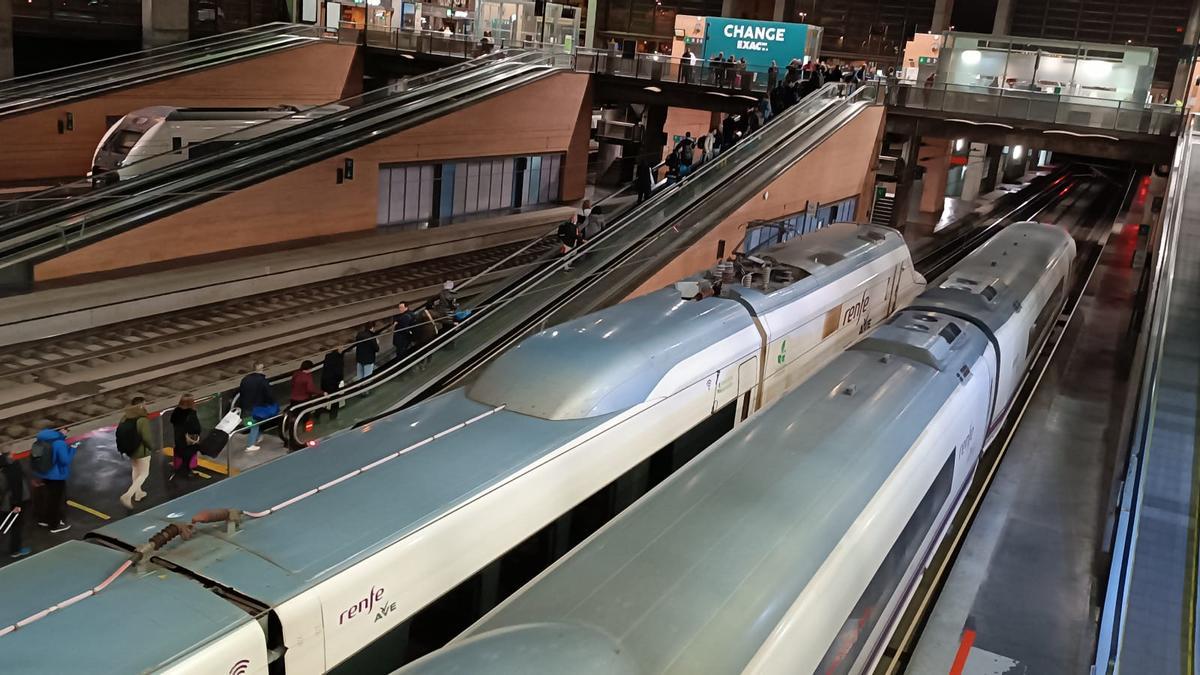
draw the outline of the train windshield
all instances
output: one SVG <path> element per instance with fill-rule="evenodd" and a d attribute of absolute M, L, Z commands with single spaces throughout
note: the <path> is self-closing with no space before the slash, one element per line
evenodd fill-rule
<path fill-rule="evenodd" d="M 142 136 L 144 132 L 133 130 L 123 129 L 119 129 L 106 141 L 104 150 L 120 155 L 128 155 Z"/>

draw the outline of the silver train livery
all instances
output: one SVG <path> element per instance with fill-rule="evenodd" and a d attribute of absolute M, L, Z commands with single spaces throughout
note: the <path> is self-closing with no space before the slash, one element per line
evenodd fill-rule
<path fill-rule="evenodd" d="M 47 672 L 310 673 L 390 669 L 443 643 L 502 598 L 762 405 L 772 401 L 925 287 L 898 232 L 869 225 L 838 224 L 769 249 L 715 296 L 687 300 L 672 286 L 532 335 L 492 362 L 474 382 L 266 465 L 103 527 L 84 541 L 69 542 L 0 570 L 0 647 L 6 668 Z M 174 540 L 91 596 L 84 596 L 160 529 L 213 508 L 231 508 L 243 516 L 239 527 L 201 525 L 189 540 Z M 452 612 L 474 595 L 479 606 L 438 641 L 428 633 L 448 620 L 424 621 L 428 612 Z M 546 554 L 531 572 L 520 561 Z M 35 621 L 20 623 L 53 605 L 55 610 Z"/>
<path fill-rule="evenodd" d="M 90 176 L 95 184 L 111 184 L 189 159 L 215 153 L 234 144 L 306 122 L 345 108 L 337 105 L 303 109 L 293 106 L 281 106 L 270 108 L 182 108 L 167 106 L 154 106 L 135 110 L 124 116 L 105 133 L 95 151 Z M 235 132 L 236 136 L 221 138 Z"/>
<path fill-rule="evenodd" d="M 972 478 L 979 456 L 1002 419 L 1029 364 L 1062 309 L 1076 246 L 1063 229 L 1034 223 L 1013 224 L 962 261 L 938 287 L 931 289 L 790 393 L 731 432 L 483 618 L 444 649 L 402 668 L 402 675 L 490 674 L 501 675 L 810 674 L 866 673 L 873 667 Z"/>

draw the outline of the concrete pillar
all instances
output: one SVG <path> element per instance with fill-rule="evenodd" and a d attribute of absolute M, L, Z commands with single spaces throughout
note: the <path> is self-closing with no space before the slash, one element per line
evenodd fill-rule
<path fill-rule="evenodd" d="M 142 47 L 146 49 L 182 42 L 189 39 L 189 0 L 142 0 Z"/>
<path fill-rule="evenodd" d="M 949 29 L 954 4 L 954 0 L 936 0 L 930 31 L 932 33 L 940 33 Z"/>
<path fill-rule="evenodd" d="M 735 0 L 723 0 L 722 2 L 721 17 L 732 17 L 734 10 Z"/>
<path fill-rule="evenodd" d="M 668 107 L 664 105 L 648 105 L 646 111 L 646 119 L 642 145 L 642 153 L 651 165 L 656 164 L 664 158 L 664 149 L 668 143 L 665 128 L 668 111 Z"/>
<path fill-rule="evenodd" d="M 585 32 L 584 47 L 590 49 L 594 47 L 594 41 L 596 24 L 597 4 L 596 0 L 588 0 L 587 5 L 587 22 L 585 28 Z"/>
<path fill-rule="evenodd" d="M 986 145 L 981 143 L 970 143 L 970 148 L 968 154 L 967 163 L 964 168 L 962 189 L 960 198 L 966 201 L 972 201 L 978 198 L 981 191 L 981 185 L 986 166 Z"/>
<path fill-rule="evenodd" d="M 920 213 L 931 214 L 940 214 L 944 206 L 944 200 L 949 176 L 951 140 L 936 138 L 922 138 L 919 163 L 925 169 L 919 206 Z"/>
<path fill-rule="evenodd" d="M 1187 103 L 1187 94 L 1191 85 L 1193 67 L 1196 44 L 1200 36 L 1200 0 L 1192 0 L 1188 18 L 1183 36 L 1183 41 L 1177 66 L 1168 101 L 1182 100 Z M 1161 53 L 1158 58 L 1169 58 Z"/>
<path fill-rule="evenodd" d="M 992 33 L 996 35 L 1008 35 L 1011 29 L 1013 0 L 998 0 Z"/>
<path fill-rule="evenodd" d="M 998 144 L 987 145 L 986 158 L 986 176 L 982 181 L 980 187 L 980 192 L 985 195 L 995 190 L 1000 180 L 1001 160 L 1003 156 L 1003 146 Z"/>
<path fill-rule="evenodd" d="M 0 0 L 0 81 L 14 76 L 13 53 L 13 27 L 12 4 L 10 0 Z"/>

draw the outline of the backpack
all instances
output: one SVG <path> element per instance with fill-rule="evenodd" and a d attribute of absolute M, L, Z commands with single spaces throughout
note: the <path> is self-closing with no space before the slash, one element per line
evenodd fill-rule
<path fill-rule="evenodd" d="M 130 457 L 139 449 L 142 444 L 142 440 L 137 423 L 139 418 L 123 419 L 116 428 L 115 436 L 117 449 L 122 454 Z"/>
<path fill-rule="evenodd" d="M 688 141 L 684 141 L 681 146 L 680 151 L 680 159 L 682 164 L 689 165 L 693 164 L 693 149 L 694 147 L 692 143 Z"/>
<path fill-rule="evenodd" d="M 54 466 L 54 456 L 53 443 L 40 439 L 36 439 L 33 444 L 30 453 L 30 461 L 33 471 L 39 474 L 45 474 L 50 472 Z"/>

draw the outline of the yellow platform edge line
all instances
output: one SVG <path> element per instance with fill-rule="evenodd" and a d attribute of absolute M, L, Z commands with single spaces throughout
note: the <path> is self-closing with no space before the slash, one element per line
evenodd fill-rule
<path fill-rule="evenodd" d="M 225 465 L 217 463 L 201 455 L 198 458 L 198 466 L 205 468 L 213 472 L 223 475 L 230 475 Z M 173 447 L 164 447 L 162 450 L 164 455 L 168 457 L 173 457 Z M 235 475 L 239 472 L 235 469 L 232 474 Z"/>
<path fill-rule="evenodd" d="M 104 520 L 111 520 L 110 516 L 97 510 L 78 503 L 72 500 L 67 500 L 67 505 L 83 511 Z"/>

